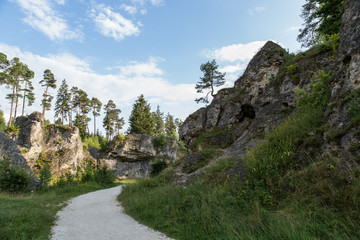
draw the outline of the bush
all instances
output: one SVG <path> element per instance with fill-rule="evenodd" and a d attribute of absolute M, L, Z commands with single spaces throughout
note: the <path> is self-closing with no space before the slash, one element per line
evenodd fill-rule
<path fill-rule="evenodd" d="M 31 186 L 31 177 L 29 173 L 24 169 L 19 166 L 15 165 L 11 165 L 8 159 L 4 159 L 0 161 L 0 189 L 5 191 L 12 192 L 24 192 L 30 190 Z"/>
<path fill-rule="evenodd" d="M 167 142 L 166 136 L 163 134 L 161 134 L 152 139 L 153 146 L 156 150 L 163 149 L 165 146 Z"/>
<path fill-rule="evenodd" d="M 6 123 L 4 117 L 3 111 L 0 110 L 0 130 L 5 130 L 6 128 Z"/>
<path fill-rule="evenodd" d="M 114 174 L 113 173 L 109 171 L 108 166 L 105 164 L 103 164 L 95 170 L 94 177 L 95 182 L 99 184 L 110 184 L 114 182 L 115 178 Z"/>
<path fill-rule="evenodd" d="M 155 161 L 151 163 L 151 168 L 150 175 L 154 177 L 155 176 L 159 175 L 166 167 L 167 169 L 167 165 L 165 161 L 161 160 L 157 160 L 159 159 L 155 160 Z"/>
<path fill-rule="evenodd" d="M 86 137 L 83 141 L 83 143 L 87 144 L 89 146 L 96 148 L 100 150 L 105 151 L 107 150 L 107 142 L 106 138 L 99 135 L 94 135 L 96 136 L 92 136 Z"/>
<path fill-rule="evenodd" d="M 46 164 L 40 171 L 40 178 L 39 176 L 41 186 L 47 186 L 50 181 L 52 176 L 50 168 L 48 164 Z"/>

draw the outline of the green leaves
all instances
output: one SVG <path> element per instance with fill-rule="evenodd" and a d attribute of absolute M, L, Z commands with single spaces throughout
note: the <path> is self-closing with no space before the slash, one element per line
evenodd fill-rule
<path fill-rule="evenodd" d="M 133 109 L 130 116 L 129 120 L 130 124 L 130 128 L 129 132 L 132 134 L 147 134 L 152 136 L 154 133 L 154 129 L 155 125 L 154 120 L 151 113 L 150 104 L 148 104 L 143 95 L 140 95 L 133 106 Z"/>

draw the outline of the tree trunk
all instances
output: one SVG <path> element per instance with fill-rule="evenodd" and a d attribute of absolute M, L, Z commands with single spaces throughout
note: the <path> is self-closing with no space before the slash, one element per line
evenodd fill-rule
<path fill-rule="evenodd" d="M 46 108 L 45 107 L 47 95 L 48 89 L 48 87 L 46 87 L 44 97 L 44 101 L 43 110 L 42 117 L 43 115 L 42 124 L 43 126 L 45 119 L 45 112 Z"/>
<path fill-rule="evenodd" d="M 62 125 L 64 125 L 64 112 L 62 110 Z"/>
<path fill-rule="evenodd" d="M 94 113 L 94 136 L 96 133 L 96 117 Z"/>
<path fill-rule="evenodd" d="M 24 116 L 24 111 L 25 105 L 26 99 L 25 101 L 27 90 L 27 80 L 25 83 L 25 86 L 23 98 L 23 105 L 22 112 L 22 116 Z"/>
<path fill-rule="evenodd" d="M 13 106 L 15 91 L 15 86 L 13 86 L 13 93 L 11 101 L 11 105 L 10 116 L 8 124 L 8 126 L 9 128 L 12 124 L 12 118 Z"/>
<path fill-rule="evenodd" d="M 17 115 L 18 101 L 18 96 L 19 98 L 18 93 L 18 86 L 14 89 L 16 89 L 15 93 L 16 92 L 15 98 L 16 97 L 15 111 L 14 114 L 14 122 L 15 122 Z"/>

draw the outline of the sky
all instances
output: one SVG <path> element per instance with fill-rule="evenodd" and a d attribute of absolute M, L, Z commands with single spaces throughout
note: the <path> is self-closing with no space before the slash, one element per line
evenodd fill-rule
<path fill-rule="evenodd" d="M 202 74 L 199 67 L 203 63 L 216 59 L 220 72 L 226 72 L 226 84 L 222 87 L 232 87 L 236 79 L 242 74 L 250 60 L 268 39 L 276 42 L 291 52 L 296 52 L 302 49 L 296 39 L 303 22 L 300 16 L 302 6 L 306 0 L 125 0 L 0 0 L 0 52 L 5 53 L 9 59 L 19 57 L 20 61 L 28 65 L 35 73 L 34 83 L 36 100 L 34 105 L 26 108 L 25 112 L 29 114 L 34 111 L 41 111 L 40 103 L 43 90 L 38 82 L 43 78 L 44 69 L 50 69 L 55 76 L 58 87 L 64 78 L 70 87 L 75 86 L 87 92 L 90 98 L 95 97 L 101 100 L 104 106 L 111 98 L 122 112 L 120 116 L 124 118 L 126 123 L 124 131 L 128 129 L 128 121 L 134 102 L 140 94 L 144 94 L 146 100 L 150 103 L 153 112 L 159 104 L 161 110 L 183 120 L 190 114 L 205 104 L 196 104 L 195 99 L 202 96 L 194 88 Z M 10 102 L 4 98 L 10 91 L 3 84 L 0 88 L 0 109 L 4 111 L 7 121 L 10 113 Z M 46 118 L 53 121 L 55 115 L 52 110 L 46 113 Z M 99 127 L 102 120 L 103 114 L 96 119 Z M 54 95 L 57 93 L 57 89 L 50 92 Z"/>

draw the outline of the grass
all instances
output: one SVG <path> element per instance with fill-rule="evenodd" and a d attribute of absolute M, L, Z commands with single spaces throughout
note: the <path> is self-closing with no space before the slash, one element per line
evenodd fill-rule
<path fill-rule="evenodd" d="M 93 183 L 82 183 L 84 184 L 72 185 L 68 185 L 61 187 L 51 187 L 37 192 L 20 194 L 13 194 L 2 192 L 0 192 L 0 239 L 8 240 L 12 239 L 16 240 L 41 239 L 49 239 L 51 228 L 56 218 L 56 213 L 66 205 L 66 201 L 74 197 L 85 193 L 110 187 L 116 185 L 100 185 Z"/>

